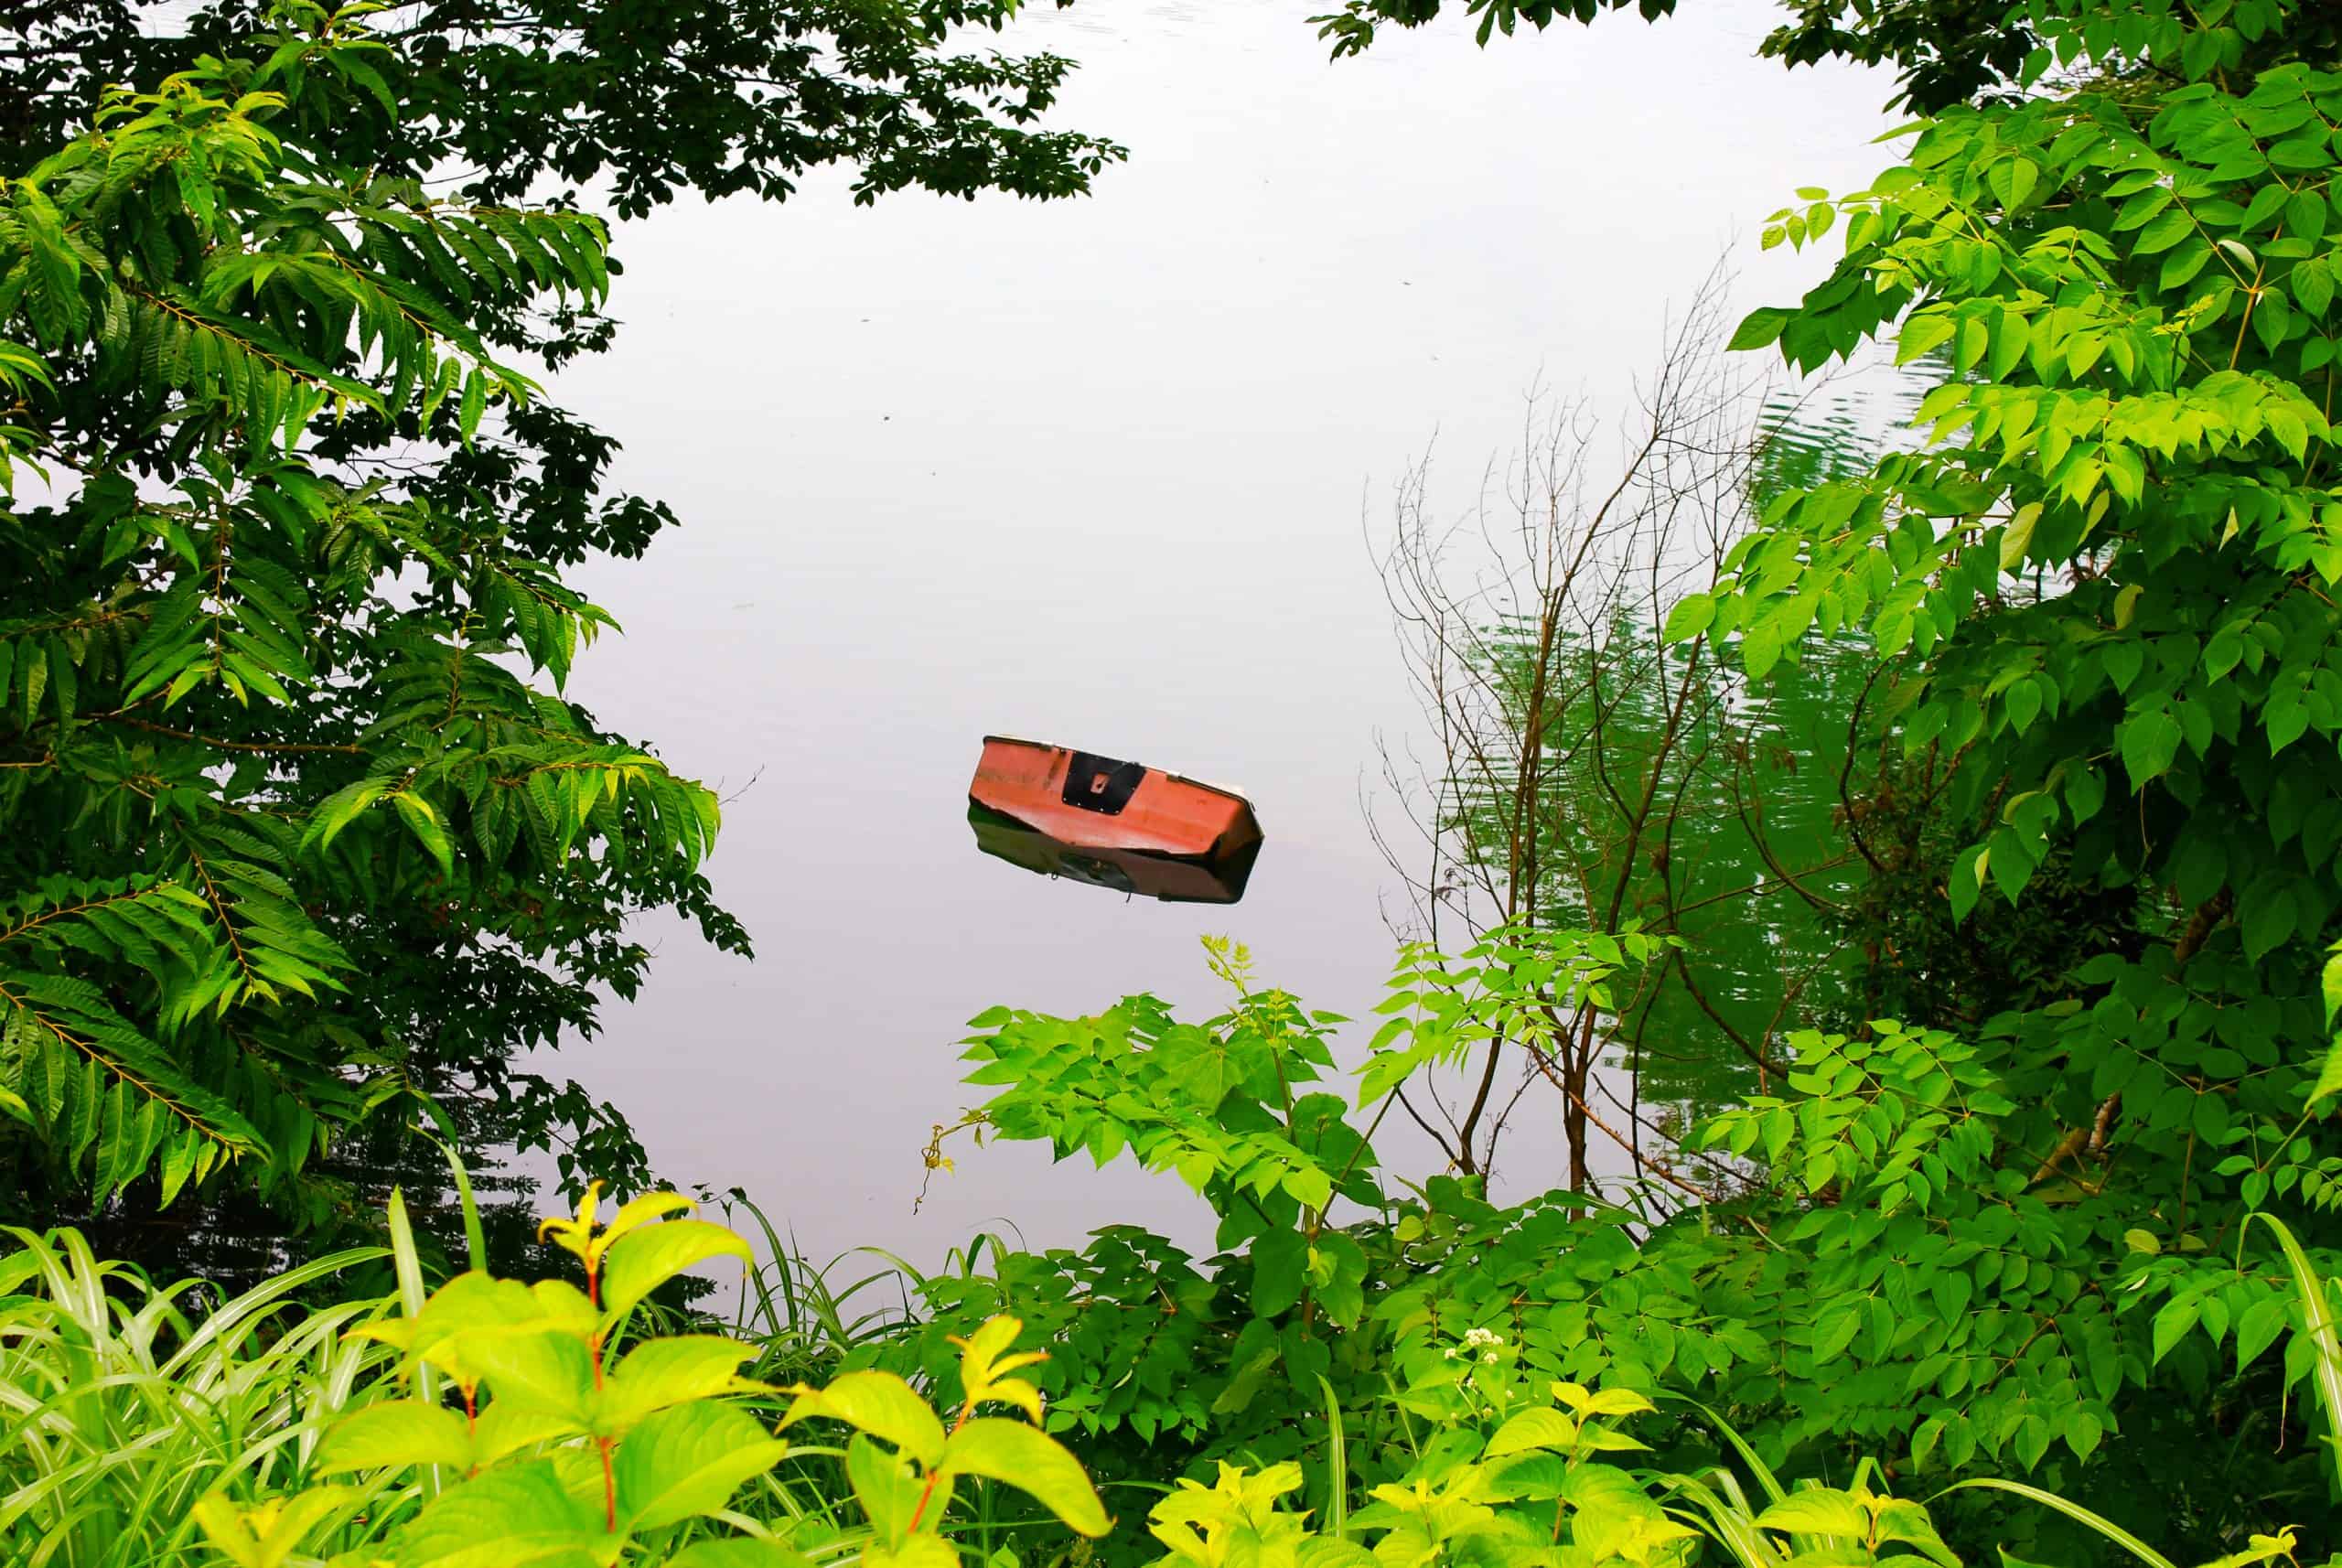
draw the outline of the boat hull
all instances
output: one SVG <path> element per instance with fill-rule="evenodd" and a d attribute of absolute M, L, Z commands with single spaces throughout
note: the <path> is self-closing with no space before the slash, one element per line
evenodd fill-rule
<path fill-rule="evenodd" d="M 987 736 L 970 789 L 970 821 L 981 851 L 1029 870 L 1125 893 L 1175 902 L 1232 903 L 1241 899 L 1263 838 L 1249 802 L 1236 792 L 1114 758 L 1001 736 Z"/>

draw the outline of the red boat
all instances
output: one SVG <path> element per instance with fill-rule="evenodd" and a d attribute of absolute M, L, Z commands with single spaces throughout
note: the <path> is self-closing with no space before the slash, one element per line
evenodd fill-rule
<path fill-rule="evenodd" d="M 1232 904 L 1241 898 L 1263 838 L 1248 800 L 1238 792 L 1119 759 L 1003 736 L 987 736 L 970 789 L 969 818 L 982 851 L 1033 871 L 1165 901 Z"/>

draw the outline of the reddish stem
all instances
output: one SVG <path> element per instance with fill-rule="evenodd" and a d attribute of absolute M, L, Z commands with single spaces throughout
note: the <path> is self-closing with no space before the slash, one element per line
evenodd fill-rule
<path fill-rule="evenodd" d="M 908 1524 L 908 1533 L 916 1534 L 924 1511 L 931 1498 L 937 1483 L 938 1474 L 930 1470 Z"/>
<path fill-rule="evenodd" d="M 908 1532 L 915 1534 L 936 1487 L 939 1477 L 939 1472 L 929 1471 L 908 1523 Z M 964 1403 L 952 1426 L 951 1432 L 954 1435 L 972 1414 L 973 1404 L 972 1401 Z"/>
<path fill-rule="evenodd" d="M 615 1534 L 617 1525 L 617 1501 L 612 1456 L 612 1443 L 608 1437 L 597 1435 L 595 1440 L 600 1460 L 605 1493 L 606 1530 Z M 602 1362 L 603 1337 L 597 1328 L 588 1337 L 589 1361 L 594 1386 L 597 1394 L 602 1391 L 604 1380 Z M 599 1310 L 598 1283 L 598 1268 L 595 1261 L 588 1260 L 586 1266 L 589 1303 L 597 1314 Z"/>

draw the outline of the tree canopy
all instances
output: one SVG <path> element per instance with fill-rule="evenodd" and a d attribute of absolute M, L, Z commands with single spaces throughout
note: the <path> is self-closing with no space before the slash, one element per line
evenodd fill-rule
<path fill-rule="evenodd" d="M 1008 5 L 479 7 L 213 7 L 156 37 L 144 7 L 72 3 L 12 11 L 0 70 L 20 175 L 0 206 L 0 1148 L 27 1196 L 252 1190 L 302 1223 L 331 1219 L 349 1194 L 318 1172 L 344 1131 L 434 1115 L 450 1135 L 561 1144 L 560 1162 L 639 1184 L 642 1155 L 612 1107 L 512 1064 L 521 1052 L 596 1025 L 598 993 L 633 994 L 650 956 L 626 925 L 641 909 L 674 909 L 720 948 L 747 950 L 701 873 L 720 817 L 712 794 L 561 694 L 574 660 L 611 621 L 560 579 L 590 553 L 637 555 L 674 518 L 661 503 L 603 489 L 615 444 L 544 399 L 538 369 L 610 342 L 608 229 L 586 197 L 633 212 L 681 192 L 785 194 L 806 169 L 849 163 L 865 199 L 910 183 L 953 193 L 1074 194 L 1116 149 L 1028 124 L 1049 102 L 1066 61 L 949 52 L 947 29 L 1004 21 Z"/>

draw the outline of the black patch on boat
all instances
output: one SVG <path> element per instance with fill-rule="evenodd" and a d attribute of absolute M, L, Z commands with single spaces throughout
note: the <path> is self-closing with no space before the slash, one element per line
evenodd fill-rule
<path fill-rule="evenodd" d="M 1112 816 L 1123 812 L 1147 770 L 1143 765 L 1077 751 L 1072 753 L 1061 800 L 1067 805 Z"/>

